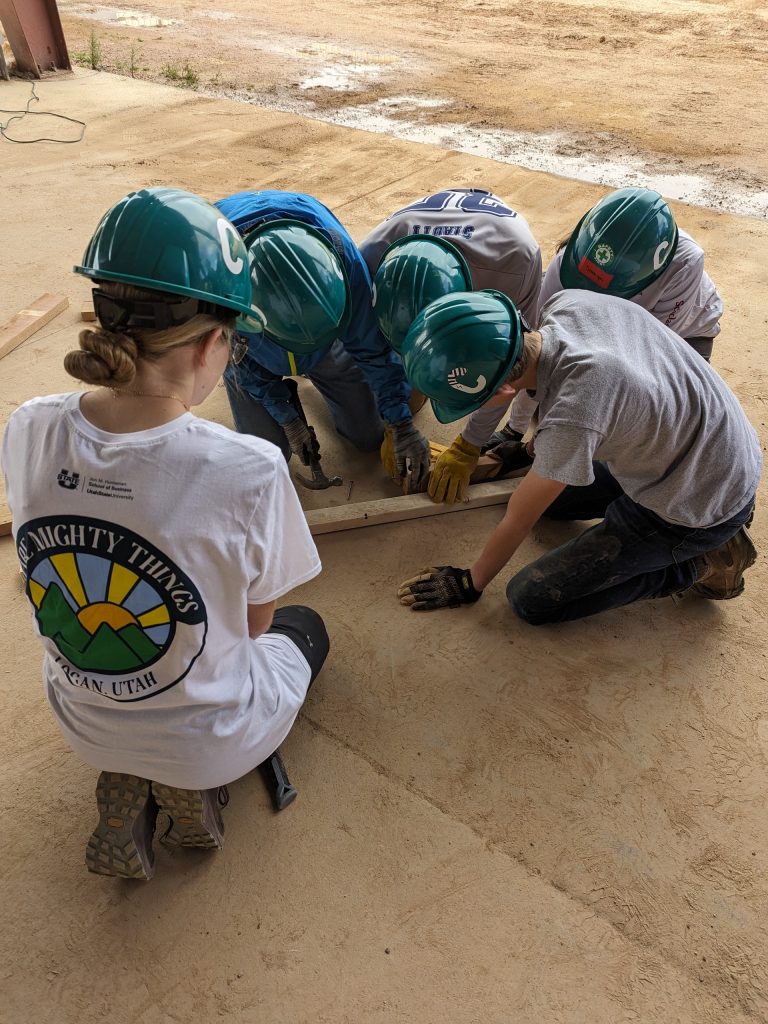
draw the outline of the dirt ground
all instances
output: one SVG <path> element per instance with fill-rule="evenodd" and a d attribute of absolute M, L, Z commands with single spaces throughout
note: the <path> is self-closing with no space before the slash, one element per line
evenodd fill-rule
<path fill-rule="evenodd" d="M 511 4 L 504 0 L 463 0 L 447 5 L 431 0 L 317 0 L 287 0 L 277 5 L 249 0 L 138 1 L 124 6 L 58 0 L 71 51 L 86 61 L 93 32 L 105 67 L 309 115 L 339 123 L 447 145 L 529 167 L 612 185 L 655 180 L 666 196 L 717 208 L 766 216 L 768 212 L 765 83 L 768 78 L 768 8 L 758 0 L 542 0 Z"/>
<path fill-rule="evenodd" d="M 501 513 L 486 509 L 319 539 L 325 573 L 297 594 L 325 615 L 334 644 L 329 661 L 283 751 L 301 798 L 289 811 L 273 817 L 257 777 L 233 785 L 226 848 L 219 856 L 160 852 L 157 876 L 148 886 L 88 876 L 81 862 L 92 825 L 95 772 L 74 758 L 57 732 L 40 691 L 39 661 L 10 538 L 0 540 L 0 592 L 6 625 L 0 643 L 6 683 L 0 690 L 3 928 L 0 938 L 0 1020 L 15 1024 L 234 1022 L 238 1024 L 403 1022 L 495 1024 L 750 1024 L 768 1019 L 768 856 L 765 846 L 768 764 L 765 557 L 751 570 L 746 595 L 724 606 L 695 600 L 650 602 L 565 626 L 534 629 L 515 621 L 503 602 L 504 572 L 475 607 L 425 619 L 398 607 L 393 597 L 397 582 L 427 560 L 467 565 Z M 0 307 L 13 312 L 47 289 L 68 294 L 72 307 L 3 361 L 0 389 L 2 419 L 29 396 L 72 388 L 60 360 L 75 340 L 88 282 L 70 273 L 103 210 L 132 187 L 171 182 L 214 198 L 247 185 L 304 189 L 336 210 L 358 240 L 390 210 L 446 184 L 482 184 L 507 198 L 527 217 L 546 252 L 603 189 L 469 155 L 110 75 L 82 72 L 38 86 L 42 106 L 88 122 L 80 145 L 0 146 L 4 261 Z M 680 223 L 702 241 L 728 311 L 713 359 L 765 439 L 768 222 L 675 204 Z M 373 459 L 352 458 L 310 400 L 329 468 L 355 480 L 354 501 L 389 493 Z M 571 533 L 572 525 L 541 524 L 513 559 L 510 572 Z M 0 83 L 0 107 L 24 105 L 28 85 Z M 224 391 L 218 389 L 201 413 L 229 423 Z M 767 519 L 760 503 L 752 533 L 764 551 Z M 422 414 L 421 428 L 440 441 L 452 435 Z M 713 154 L 692 125 L 685 145 Z M 365 20 L 363 7 L 351 10 L 339 33 Z M 699 22 L 714 5 L 691 4 L 684 9 Z M 314 501 L 344 501 L 342 488 Z M 459 44 L 446 29 L 447 56 Z M 395 11 L 397 40 L 407 36 Z M 761 14 L 735 12 L 735 23 Z"/>

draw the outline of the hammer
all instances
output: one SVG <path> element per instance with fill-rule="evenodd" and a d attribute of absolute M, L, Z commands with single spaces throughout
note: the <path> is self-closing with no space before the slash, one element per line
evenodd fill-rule
<path fill-rule="evenodd" d="M 298 387 L 294 379 L 288 378 L 285 383 L 291 395 L 290 402 L 299 417 L 306 426 L 311 438 L 311 447 L 306 451 L 307 463 L 312 475 L 311 479 L 295 472 L 295 478 L 304 486 L 310 489 L 325 489 L 332 486 L 340 486 L 343 482 L 340 476 L 327 477 L 320 465 L 320 446 L 314 428 L 308 424 L 307 418 L 298 395 Z"/>
<path fill-rule="evenodd" d="M 332 486 L 339 486 L 344 482 L 340 476 L 327 477 L 320 465 L 319 444 L 313 427 L 306 425 L 312 439 L 312 449 L 309 458 L 309 467 L 313 477 L 310 479 L 296 472 L 295 477 L 301 484 L 310 489 L 325 489 Z"/>

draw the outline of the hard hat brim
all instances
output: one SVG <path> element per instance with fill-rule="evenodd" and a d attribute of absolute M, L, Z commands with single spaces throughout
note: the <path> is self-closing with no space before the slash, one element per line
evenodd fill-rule
<path fill-rule="evenodd" d="M 96 281 L 110 281 L 128 284 L 141 288 L 159 292 L 170 295 L 183 295 L 226 308 L 250 316 L 256 315 L 251 306 L 247 306 L 234 296 L 214 296 L 207 292 L 182 286 L 177 284 L 150 279 L 139 276 L 86 267 L 81 265 L 75 265 L 73 271 Z"/>

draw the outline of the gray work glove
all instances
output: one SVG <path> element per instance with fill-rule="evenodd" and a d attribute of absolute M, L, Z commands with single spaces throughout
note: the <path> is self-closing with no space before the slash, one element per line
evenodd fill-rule
<path fill-rule="evenodd" d="M 304 466 L 308 466 L 316 459 L 319 452 L 319 446 L 313 429 L 307 426 L 302 419 L 297 418 L 283 425 L 283 430 L 289 443 L 292 453 L 298 457 Z"/>
<path fill-rule="evenodd" d="M 386 424 L 385 435 L 380 454 L 383 465 L 388 474 L 395 482 L 400 482 L 410 471 L 412 489 L 417 489 L 419 485 L 428 476 L 430 469 L 430 451 L 428 441 L 414 425 L 412 418 L 393 424 Z"/>

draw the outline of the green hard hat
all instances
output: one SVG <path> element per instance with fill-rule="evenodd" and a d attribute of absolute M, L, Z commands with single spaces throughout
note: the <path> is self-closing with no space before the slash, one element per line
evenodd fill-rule
<path fill-rule="evenodd" d="M 472 290 L 471 272 L 463 255 L 453 244 L 439 237 L 409 235 L 398 239 L 387 248 L 381 258 L 375 275 L 373 289 L 373 307 L 382 333 L 396 352 L 400 352 L 404 338 L 417 314 L 434 299 L 453 292 Z"/>
<path fill-rule="evenodd" d="M 216 208 L 201 197 L 177 188 L 151 187 L 130 193 L 114 205 L 102 218 L 87 247 L 80 265 L 74 266 L 74 271 L 98 281 L 114 281 L 171 294 L 191 297 L 246 314 L 251 312 L 251 289 L 246 248 L 236 229 Z"/>
<path fill-rule="evenodd" d="M 239 320 L 238 325 L 244 331 L 262 330 L 265 336 L 281 347 L 295 353 L 309 354 L 330 346 L 348 322 L 351 311 L 351 294 L 342 260 L 330 241 L 318 230 L 300 221 L 292 219 L 279 219 L 264 223 L 245 235 L 244 240 L 248 253 L 254 306 L 263 321 L 263 329 Z"/>
<path fill-rule="evenodd" d="M 678 242 L 678 230 L 671 210 L 659 193 L 645 188 L 625 188 L 609 193 L 584 215 L 571 236 L 563 255 L 560 271 L 562 287 L 585 289 L 630 299 L 647 287 L 662 274 L 673 258 Z"/>
<path fill-rule="evenodd" d="M 417 315 L 403 343 L 401 355 L 407 378 L 412 385 L 430 398 L 434 414 L 440 423 L 447 423 L 465 416 L 481 406 L 495 393 L 522 352 L 524 326 L 515 305 L 506 295 L 494 290 L 456 292 L 434 300 Z"/>

